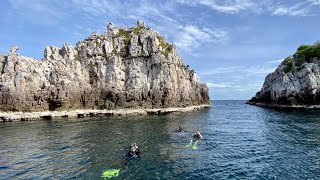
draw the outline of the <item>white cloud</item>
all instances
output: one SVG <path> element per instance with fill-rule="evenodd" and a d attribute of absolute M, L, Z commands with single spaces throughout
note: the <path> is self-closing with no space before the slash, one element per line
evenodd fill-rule
<path fill-rule="evenodd" d="M 178 2 L 187 4 L 192 5 L 198 5 L 196 4 L 207 6 L 213 9 L 214 10 L 225 13 L 232 14 L 238 13 L 247 9 L 251 9 L 256 6 L 256 5 L 257 4 L 250 0 L 229 0 L 225 1 L 209 0 L 201 0 L 197 1 L 191 0 L 178 0 Z"/>
<path fill-rule="evenodd" d="M 277 67 L 271 67 L 264 65 L 260 65 L 256 66 L 247 68 L 245 68 L 243 72 L 248 75 L 250 76 L 257 75 L 262 75 L 264 76 L 274 71 Z"/>
<path fill-rule="evenodd" d="M 204 76 L 221 75 L 223 74 L 225 76 L 236 74 L 237 74 L 243 77 L 257 75 L 264 75 L 264 76 L 272 72 L 276 69 L 278 64 L 271 63 L 269 63 L 273 61 L 269 61 L 264 64 L 260 65 L 252 66 L 238 66 L 222 67 L 218 67 L 210 71 L 201 73 L 200 75 Z M 280 62 L 278 59 L 277 62 Z"/>
<path fill-rule="evenodd" d="M 146 0 L 134 1 L 129 1 L 125 4 L 118 1 L 109 1 L 106 5 L 106 2 L 102 3 L 97 0 L 72 0 L 72 2 L 82 9 L 86 13 L 90 15 L 97 16 L 104 16 L 111 15 L 125 19 L 137 21 L 136 20 L 141 18 L 145 21 L 147 25 L 155 29 L 161 33 L 159 34 L 165 35 L 168 39 L 173 41 L 178 47 L 180 49 L 190 53 L 196 49 L 203 45 L 215 43 L 223 43 L 229 39 L 228 33 L 222 29 L 202 27 L 198 25 L 194 25 L 186 24 L 182 22 L 177 18 L 173 19 L 169 14 L 172 13 L 176 13 L 178 10 L 173 2 L 151 2 Z M 74 33 L 78 35 L 80 33 Z"/>
<path fill-rule="evenodd" d="M 307 0 L 309 1 L 304 1 L 293 5 L 291 6 L 286 5 L 282 5 L 274 9 L 272 15 L 279 15 L 296 16 L 307 16 L 314 15 L 310 13 L 312 7 L 316 5 L 320 5 L 319 1 L 313 0 Z"/>
<path fill-rule="evenodd" d="M 311 11 L 314 6 L 320 5 L 320 0 L 307 0 L 297 3 L 289 5 L 290 1 L 285 1 L 284 0 L 285 4 L 280 2 L 277 0 L 262 0 L 258 1 L 254 0 L 203 0 L 196 1 L 190 0 L 176 0 L 180 3 L 186 4 L 192 6 L 206 6 L 218 12 L 229 14 L 237 14 L 247 12 L 258 14 L 263 14 L 278 15 L 283 16 L 281 15 L 292 16 L 307 16 L 314 15 Z"/>
<path fill-rule="evenodd" d="M 65 3 L 61 1 L 61 2 L 50 1 L 28 0 L 29 1 L 21 0 L 9 0 L 9 2 L 11 6 L 15 11 L 15 13 L 19 13 L 34 23 L 38 23 L 41 22 L 42 24 L 51 25 L 55 25 L 59 23 L 64 17 L 71 13 L 71 11 L 67 12 L 63 10 L 65 6 Z"/>
<path fill-rule="evenodd" d="M 185 25 L 187 26 L 182 26 L 175 38 L 175 42 L 178 47 L 186 51 L 191 51 L 196 48 L 197 48 L 202 45 L 208 43 L 212 44 L 220 43 L 224 43 L 228 41 L 229 37 L 227 32 L 220 29 L 201 28 L 197 26 L 193 25 Z"/>
<path fill-rule="evenodd" d="M 266 63 L 270 64 L 274 63 L 278 63 L 282 62 L 285 58 L 282 58 L 282 59 L 270 61 L 266 62 Z"/>
<path fill-rule="evenodd" d="M 235 97 L 243 99 L 250 99 L 258 91 L 259 91 L 263 84 L 263 80 L 267 74 L 273 72 L 278 64 L 273 63 L 269 63 L 265 63 L 260 65 L 237 66 L 223 67 L 219 67 L 215 68 L 211 71 L 200 74 L 201 79 L 207 82 L 208 87 L 210 88 L 210 92 L 213 97 L 218 97 L 222 99 L 234 99 Z M 233 94 L 233 96 L 229 96 L 228 94 Z"/>
<path fill-rule="evenodd" d="M 207 72 L 201 73 L 201 75 L 210 75 L 219 74 L 223 74 L 233 72 L 238 71 L 244 67 L 239 66 L 235 66 L 233 67 L 219 67 Z"/>
<path fill-rule="evenodd" d="M 232 87 L 232 84 L 230 83 L 223 83 L 217 84 L 209 82 L 207 83 L 206 83 L 209 88 L 223 88 Z"/>
<path fill-rule="evenodd" d="M 130 0 L 125 3 L 114 0 L 107 1 L 93 0 L 74 0 L 65 2 L 61 1 L 61 2 L 33 0 L 27 1 L 19 0 L 15 1 L 11 0 L 11 7 L 17 11 L 27 15 L 37 23 L 42 23 L 46 22 L 54 26 L 63 27 L 58 25 L 57 24 L 69 15 L 65 12 L 81 15 L 81 25 L 78 21 L 74 26 L 76 28 L 72 30 L 72 34 L 77 38 L 86 36 L 93 32 L 93 31 L 104 32 L 106 24 L 114 19 L 122 21 L 114 23 L 119 26 L 130 25 L 125 23 L 133 22 L 140 18 L 146 21 L 147 25 L 155 29 L 172 41 L 175 42 L 179 49 L 183 50 L 191 54 L 191 52 L 203 45 L 211 43 L 222 43 L 228 39 L 228 33 L 221 29 L 210 27 L 210 28 L 199 25 L 184 23 L 184 19 L 172 18 L 169 13 L 174 14 L 179 10 L 175 7 L 176 3 L 174 2 L 155 2 L 146 0 L 132 1 Z M 41 21 L 37 20 L 41 17 Z M 106 19 L 101 18 L 106 16 Z"/>
<path fill-rule="evenodd" d="M 96 0 L 72 0 L 72 4 L 83 11 L 83 12 L 88 14 L 92 16 L 100 17 L 104 15 L 113 15 L 119 17 L 125 17 L 126 13 L 127 12 L 131 10 L 130 7 L 131 5 L 132 9 L 134 9 L 138 3 L 132 3 L 132 1 L 129 1 L 125 3 L 120 2 L 122 1 L 110 0 L 106 1 Z"/>

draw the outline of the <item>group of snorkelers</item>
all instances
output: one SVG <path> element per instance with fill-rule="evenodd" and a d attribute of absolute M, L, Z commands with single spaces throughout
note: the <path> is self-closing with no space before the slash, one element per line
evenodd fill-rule
<path fill-rule="evenodd" d="M 203 139 L 203 137 L 198 129 L 193 135 L 193 137 L 197 139 L 196 141 L 195 139 L 193 146 L 196 146 L 199 141 L 197 140 Z M 182 132 L 182 128 L 180 126 L 175 130 L 178 132 Z M 191 138 L 190 143 L 189 145 L 192 146 L 193 141 Z"/>
<path fill-rule="evenodd" d="M 202 139 L 203 137 L 198 129 L 193 135 L 194 138 L 198 139 Z M 182 128 L 180 126 L 175 130 L 178 132 L 182 132 Z"/>
<path fill-rule="evenodd" d="M 136 157 L 140 157 L 140 151 L 136 143 L 132 143 L 129 148 L 129 150 L 127 154 L 125 154 L 126 160 L 130 160 L 132 158 Z M 197 141 L 201 139 L 204 137 L 201 134 L 199 130 L 198 130 L 193 134 L 193 137 L 197 139 L 197 140 L 196 142 L 195 140 L 195 145 L 199 142 Z M 182 132 L 182 128 L 180 126 L 175 130 L 178 132 Z M 192 139 L 190 143 L 191 145 L 192 143 Z"/>

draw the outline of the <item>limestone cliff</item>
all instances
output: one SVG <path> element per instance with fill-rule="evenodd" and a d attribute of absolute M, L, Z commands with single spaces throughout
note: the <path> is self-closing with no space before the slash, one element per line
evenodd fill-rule
<path fill-rule="evenodd" d="M 302 107 L 319 108 L 320 106 L 320 43 L 317 43 L 311 46 L 309 45 L 303 45 L 299 47 L 296 53 L 292 56 L 287 57 L 278 67 L 274 72 L 266 76 L 265 81 L 261 90 L 247 103 L 265 106 L 280 107 Z"/>
<path fill-rule="evenodd" d="M 44 51 L 44 59 L 38 60 L 17 54 L 18 47 L 13 46 L 7 56 L 0 55 L 0 111 L 36 111 L 59 110 L 92 109 L 142 108 L 181 107 L 203 104 L 209 104 L 208 87 L 201 83 L 196 73 L 183 64 L 182 60 L 177 53 L 176 46 L 166 42 L 165 38 L 150 28 L 145 26 L 143 22 L 139 20 L 137 26 L 129 28 L 118 28 L 110 23 L 105 34 L 94 33 L 89 37 L 77 43 L 75 47 L 65 43 L 62 48 L 51 46 L 46 47 Z"/>

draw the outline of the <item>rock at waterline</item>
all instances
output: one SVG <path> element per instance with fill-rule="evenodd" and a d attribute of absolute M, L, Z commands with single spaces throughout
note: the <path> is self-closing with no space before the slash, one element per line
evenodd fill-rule
<path fill-rule="evenodd" d="M 285 107 L 308 108 L 320 108 L 320 44 L 319 42 L 312 45 L 303 45 L 299 47 L 294 55 L 290 56 L 283 60 L 283 61 L 274 72 L 266 76 L 265 81 L 261 90 L 247 103 L 251 104 L 263 106 L 278 107 Z"/>
<path fill-rule="evenodd" d="M 44 51 L 44 58 L 40 60 L 22 56 L 17 53 L 18 47 L 13 46 L 7 56 L 0 55 L 0 111 L 4 112 L 11 111 L 42 111 L 88 109 L 147 108 L 183 107 L 204 104 L 210 104 L 207 86 L 201 82 L 195 71 L 184 65 L 182 60 L 179 56 L 175 45 L 169 43 L 155 31 L 148 27 L 140 20 L 135 27 L 127 28 L 118 28 L 112 23 L 108 24 L 106 34 L 93 33 L 90 37 L 78 42 L 74 48 L 69 44 L 63 44 L 62 48 L 51 46 L 47 46 Z"/>

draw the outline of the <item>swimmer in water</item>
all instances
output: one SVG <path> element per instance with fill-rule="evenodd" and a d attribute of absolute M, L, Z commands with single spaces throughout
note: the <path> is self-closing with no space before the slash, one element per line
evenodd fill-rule
<path fill-rule="evenodd" d="M 136 143 L 132 143 L 134 144 L 131 144 L 129 151 L 126 155 L 127 158 L 138 157 L 140 157 L 140 151 Z"/>
<path fill-rule="evenodd" d="M 178 132 L 182 132 L 182 128 L 180 126 L 175 130 Z"/>
<path fill-rule="evenodd" d="M 198 139 L 202 139 L 203 137 L 198 129 L 194 134 L 193 137 Z"/>

